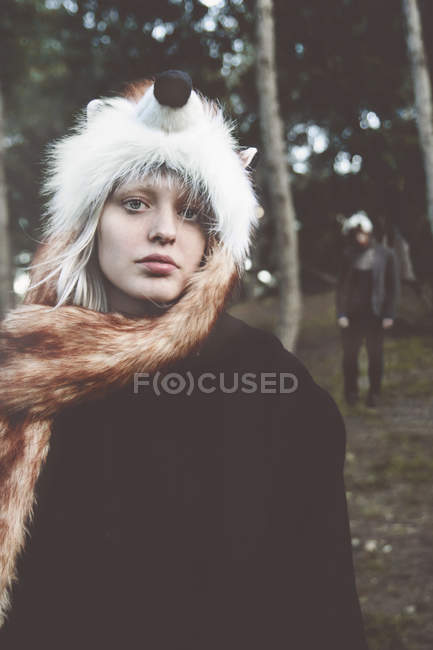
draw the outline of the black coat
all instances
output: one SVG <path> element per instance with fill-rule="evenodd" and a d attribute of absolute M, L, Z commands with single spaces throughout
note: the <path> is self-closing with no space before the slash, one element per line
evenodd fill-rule
<path fill-rule="evenodd" d="M 219 389 L 205 393 L 195 388 L 190 395 L 164 391 L 158 396 L 151 387 L 129 385 L 105 398 L 65 411 L 56 419 L 50 452 L 37 486 L 38 504 L 26 549 L 18 565 L 19 579 L 13 594 L 13 608 L 0 634 L 0 648 L 88 649 L 131 648 L 154 650 L 366 650 L 366 645 L 355 585 L 343 477 L 346 428 L 332 397 L 316 384 L 300 361 L 282 347 L 277 338 L 224 313 L 199 354 L 169 369 L 195 381 L 205 372 L 215 373 L 202 381 L 207 389 L 219 386 L 219 372 L 223 372 L 224 386 L 231 387 L 238 372 L 239 390 L 229 393 Z M 265 373 L 285 373 L 282 393 L 273 383 L 273 376 L 262 377 L 267 391 L 244 392 L 240 387 L 253 387 Z"/>

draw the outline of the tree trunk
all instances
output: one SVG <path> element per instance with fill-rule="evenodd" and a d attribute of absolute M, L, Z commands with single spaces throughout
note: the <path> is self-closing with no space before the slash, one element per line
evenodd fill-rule
<path fill-rule="evenodd" d="M 277 86 L 273 8 L 272 0 L 257 0 L 256 9 L 256 17 L 257 61 L 256 65 L 260 120 L 265 169 L 271 212 L 276 222 L 276 242 L 279 271 L 279 314 L 277 334 L 285 347 L 290 350 L 294 350 L 297 339 L 301 314 L 301 302 L 299 280 L 298 248 L 295 213 L 291 192 L 287 158 L 286 141 L 279 107 Z"/>
<path fill-rule="evenodd" d="M 11 261 L 8 212 L 7 195 L 5 172 L 4 154 L 5 150 L 4 133 L 4 122 L 3 99 L 2 88 L 0 84 L 0 318 L 3 317 L 8 308 L 12 306 L 11 275 Z"/>
<path fill-rule="evenodd" d="M 423 155 L 426 180 L 427 202 L 427 212 L 431 230 L 433 235 L 433 117 L 431 84 L 423 41 L 420 15 L 417 0 L 403 0 L 403 9 L 407 26 L 407 43 L 413 78 L 416 112 L 420 143 Z"/>

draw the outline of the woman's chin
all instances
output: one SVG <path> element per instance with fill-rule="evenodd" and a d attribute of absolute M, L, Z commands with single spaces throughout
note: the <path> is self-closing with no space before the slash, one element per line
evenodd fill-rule
<path fill-rule="evenodd" d="M 175 286 L 171 286 L 156 288 L 148 289 L 144 289 L 134 296 L 140 300 L 147 301 L 153 301 L 158 303 L 162 303 L 171 302 L 177 299 L 180 295 L 182 291 L 182 287 L 177 285 Z"/>

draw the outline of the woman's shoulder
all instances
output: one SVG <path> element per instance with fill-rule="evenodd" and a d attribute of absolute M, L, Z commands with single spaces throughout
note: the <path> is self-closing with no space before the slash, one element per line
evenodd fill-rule
<path fill-rule="evenodd" d="M 224 317 L 224 325 L 225 331 L 230 333 L 229 344 L 230 348 L 236 349 L 241 360 L 252 362 L 257 361 L 261 362 L 267 366 L 272 366 L 278 369 L 285 369 L 292 372 L 297 371 L 306 383 L 313 384 L 315 383 L 311 374 L 306 366 L 300 358 L 294 353 L 285 348 L 279 338 L 272 332 L 249 324 L 237 317 L 225 312 Z"/>
<path fill-rule="evenodd" d="M 343 456 L 345 448 L 346 432 L 343 418 L 334 398 L 326 389 L 316 382 L 313 375 L 303 361 L 294 353 L 286 349 L 276 335 L 266 330 L 249 325 L 237 317 L 227 314 L 227 323 L 236 335 L 231 341 L 239 346 L 239 359 L 245 367 L 257 365 L 266 372 L 274 372 L 278 375 L 284 374 L 284 379 L 290 376 L 291 380 L 286 383 L 292 389 L 278 393 L 278 408 L 282 420 L 286 417 L 288 422 L 292 422 L 296 411 L 296 420 L 303 423 L 302 429 L 308 438 L 313 437 L 324 442 L 328 447 L 332 440 L 331 446 Z M 284 381 L 277 381 L 275 385 L 286 385 Z"/>

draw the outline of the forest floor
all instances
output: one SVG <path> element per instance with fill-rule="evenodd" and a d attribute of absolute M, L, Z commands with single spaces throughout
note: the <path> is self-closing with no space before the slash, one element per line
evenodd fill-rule
<path fill-rule="evenodd" d="M 344 416 L 347 432 L 347 448 L 345 474 L 357 584 L 370 650 L 433 650 L 433 328 L 426 328 L 426 318 L 409 287 L 403 293 L 401 312 L 404 318 L 385 339 L 385 373 L 380 407 L 369 409 L 361 402 L 355 407 L 348 407 L 343 400 L 342 390 L 340 333 L 335 323 L 333 291 L 305 297 L 303 322 L 297 353 L 317 382 L 332 394 Z M 259 327 L 272 330 L 275 325 L 275 297 L 239 304 L 230 309 L 231 313 Z M 368 388 L 366 351 L 363 347 L 360 360 L 361 375 L 360 388 L 364 396 Z"/>

